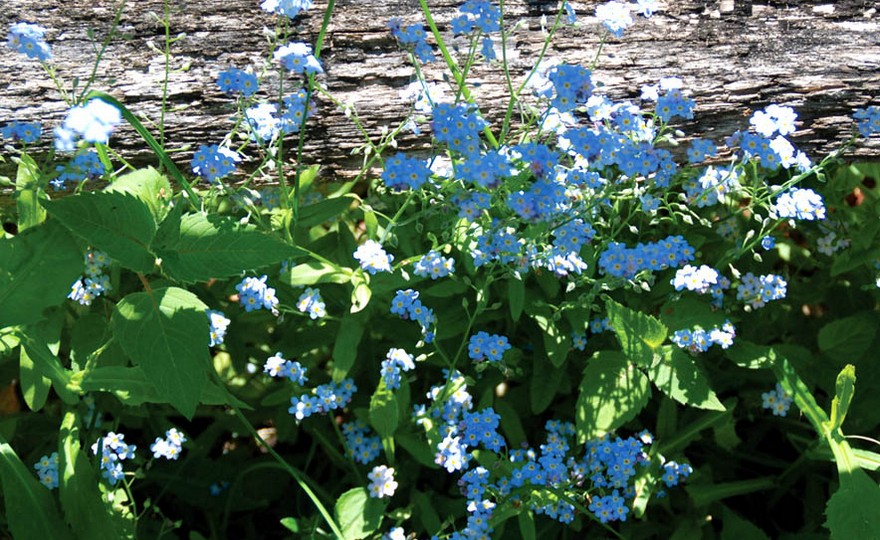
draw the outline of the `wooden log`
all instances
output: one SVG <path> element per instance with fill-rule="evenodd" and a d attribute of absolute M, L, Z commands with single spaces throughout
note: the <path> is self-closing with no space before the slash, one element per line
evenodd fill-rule
<path fill-rule="evenodd" d="M 878 103 L 880 77 L 880 17 L 874 1 L 802 2 L 702 1 L 665 1 L 665 8 L 649 19 L 639 18 L 620 40 L 613 38 L 603 47 L 593 79 L 614 99 L 638 99 L 641 86 L 667 76 L 679 76 L 698 103 L 694 120 L 681 125 L 684 131 L 723 143 L 723 138 L 747 126 L 748 113 L 772 103 L 794 106 L 800 116 L 793 142 L 816 160 L 839 146 L 853 131 L 852 110 Z M 219 143 L 232 126 L 233 104 L 216 86 L 217 73 L 229 67 L 263 69 L 267 46 L 266 29 L 276 28 L 277 18 L 259 9 L 259 0 L 170 0 L 171 36 L 186 35 L 173 45 L 164 133 L 168 148 L 185 148 L 174 156 L 184 169 L 197 145 Z M 398 91 L 412 80 L 415 72 L 385 26 L 391 16 L 401 16 L 406 23 L 423 22 L 416 0 L 338 0 L 322 56 L 326 74 L 319 79 L 338 101 L 353 104 L 373 140 L 383 127 L 395 127 L 407 114 L 410 106 L 399 99 Z M 165 66 L 160 49 L 164 46 L 163 7 L 162 0 L 130 0 L 122 12 L 118 37 L 113 38 L 100 66 L 94 88 L 108 91 L 143 118 L 158 122 Z M 104 0 L 83 4 L 54 0 L 6 0 L 0 14 L 0 28 L 23 20 L 45 26 L 60 77 L 87 81 L 95 53 L 88 29 L 92 28 L 100 41 L 111 27 L 117 3 Z M 51 129 L 59 124 L 67 108 L 53 85 L 36 62 L 0 46 L 0 126 L 11 120 L 40 121 L 44 124 L 43 151 L 48 151 Z M 358 171 L 363 157 L 350 155 L 364 141 L 349 119 L 326 98 L 318 96 L 318 115 L 309 120 L 305 153 L 307 164 L 320 163 L 322 179 L 348 179 Z M 515 83 L 522 80 L 542 46 L 542 18 L 553 19 L 558 3 L 544 0 L 505 1 L 505 24 L 521 23 L 509 37 L 508 54 Z M 561 61 L 589 64 L 598 51 L 601 32 L 593 13 L 596 2 L 570 2 L 579 13 L 579 27 L 562 29 L 547 55 Z M 508 94 L 499 64 L 477 66 L 470 75 L 476 100 L 497 131 Z M 136 165 L 157 163 L 135 132 L 126 125 L 113 134 L 111 145 Z M 313 42 L 320 26 L 325 4 L 321 3 L 295 21 L 299 40 Z M 437 22 L 446 36 L 460 1 L 430 0 Z M 880 158 L 880 137 L 873 137 L 850 154 L 852 160 Z M 401 136 L 400 148 L 426 147 L 426 134 Z M 439 61 L 424 68 L 429 80 L 442 81 L 443 66 Z M 10 175 L 11 165 L 0 163 L 0 174 Z"/>

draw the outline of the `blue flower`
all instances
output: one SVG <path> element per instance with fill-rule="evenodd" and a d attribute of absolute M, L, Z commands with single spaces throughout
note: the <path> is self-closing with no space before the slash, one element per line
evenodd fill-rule
<path fill-rule="evenodd" d="M 609 32 L 614 36 L 619 38 L 623 36 L 624 30 L 633 24 L 633 20 L 631 16 L 629 5 L 621 2 L 611 1 L 596 7 L 595 12 L 596 16 Z"/>
<path fill-rule="evenodd" d="M 41 62 L 45 62 L 52 59 L 51 49 L 44 39 L 46 29 L 38 25 L 24 22 L 20 22 L 11 25 L 8 38 L 8 46 L 14 50 L 24 54 L 30 58 L 35 58 Z"/>
<path fill-rule="evenodd" d="M 298 310 L 309 315 L 312 320 L 314 320 L 326 316 L 325 304 L 322 299 L 319 290 L 314 288 L 307 288 L 301 295 L 298 300 L 296 306 Z"/>
<path fill-rule="evenodd" d="M 379 272 L 392 272 L 391 263 L 395 257 L 386 253 L 379 243 L 372 240 L 368 240 L 357 248 L 352 256 L 360 263 L 360 267 L 373 275 Z"/>
<path fill-rule="evenodd" d="M 291 19 L 297 17 L 300 12 L 310 9 L 313 5 L 312 0 L 263 0 L 260 7 L 265 11 L 285 16 Z"/>
<path fill-rule="evenodd" d="M 28 144 L 33 143 L 38 141 L 42 132 L 42 128 L 39 122 L 28 123 L 24 122 L 13 121 L 7 126 L 0 129 L 0 133 L 4 138 L 19 141 Z"/>
<path fill-rule="evenodd" d="M 295 73 L 317 74 L 324 73 L 320 63 L 312 53 L 311 46 L 305 43 L 299 43 L 292 43 L 279 47 L 274 54 L 274 58 L 280 61 L 283 67 Z"/>
<path fill-rule="evenodd" d="M 209 318 L 209 346 L 216 346 L 223 343 L 228 326 L 231 321 L 225 317 L 224 313 L 220 311 L 208 309 L 206 312 Z"/>
<path fill-rule="evenodd" d="M 863 109 L 861 108 L 855 110 L 853 117 L 857 122 L 857 128 L 861 136 L 868 137 L 875 133 L 880 132 L 880 107 L 876 106 L 871 106 Z"/>
<path fill-rule="evenodd" d="M 415 263 L 414 274 L 421 277 L 429 277 L 433 280 L 446 276 L 455 271 L 453 258 L 443 257 L 439 252 L 432 250 L 422 257 Z"/>
<path fill-rule="evenodd" d="M 825 219 L 825 209 L 824 202 L 821 195 L 810 189 L 793 188 L 789 191 L 783 192 L 777 199 L 773 207 L 774 210 L 780 218 L 788 218 L 812 221 Z"/>
<path fill-rule="evenodd" d="M 113 130 L 122 120 L 120 111 L 117 107 L 99 99 L 93 99 L 84 105 L 72 107 L 69 111 L 62 125 L 55 130 L 55 148 L 60 151 L 73 151 L 77 140 L 81 139 L 87 142 L 106 144 Z"/>
<path fill-rule="evenodd" d="M 258 80 L 256 75 L 236 68 L 231 68 L 220 73 L 217 80 L 217 84 L 222 92 L 231 95 L 240 93 L 245 97 L 249 97 L 256 93 L 258 89 Z"/>

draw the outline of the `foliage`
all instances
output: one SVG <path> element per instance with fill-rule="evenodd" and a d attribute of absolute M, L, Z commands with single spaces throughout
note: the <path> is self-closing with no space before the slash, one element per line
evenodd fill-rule
<path fill-rule="evenodd" d="M 589 27 L 564 0 L 545 29 L 546 45 L 530 72 L 516 74 L 505 60 L 514 27 L 490 1 L 467 0 L 447 26 L 438 26 L 425 0 L 419 0 L 424 21 L 392 19 L 388 28 L 414 66 L 411 115 L 377 137 L 365 131 L 352 105 L 342 105 L 323 84 L 322 45 L 335 6 L 330 0 L 314 46 L 296 40 L 296 17 L 313 6 L 309 0 L 264 0 L 262 8 L 278 16 L 264 65 L 222 70 L 217 82 L 237 110 L 228 136 L 195 149 L 185 167 L 165 141 L 164 114 L 148 123 L 118 98 L 92 88 L 114 29 L 97 52 L 94 77 L 69 87 L 60 79 L 42 26 L 13 24 L 8 46 L 40 62 L 71 108 L 48 151 L 41 145 L 41 125 L 14 122 L 2 128 L 8 158 L 16 163 L 15 199 L 0 246 L 0 367 L 4 383 L 0 429 L 1 528 L 16 538 L 247 537 L 427 538 L 698 537 L 877 537 L 879 453 L 861 447 L 880 424 L 876 361 L 880 277 L 878 165 L 842 163 L 846 150 L 880 130 L 880 108 L 855 110 L 853 137 L 832 155 L 814 163 L 788 141 L 798 118 L 793 108 L 770 104 L 724 141 L 685 138 L 676 126 L 696 113 L 683 82 L 671 76 L 643 89 L 639 103 L 611 101 L 591 75 L 603 46 L 660 8 L 654 1 L 604 3 L 595 10 L 603 37 L 592 66 L 570 65 L 546 57 L 554 36 L 572 26 Z M 352 183 L 324 177 L 303 150 L 307 129 L 323 106 L 341 106 L 363 137 L 364 166 Z M 110 137 L 119 123 L 128 123 L 155 154 L 157 167 L 133 168 L 111 148 Z M 508 82 L 507 103 L 483 103 L 468 75 L 483 61 Z M 397 135 L 431 130 L 431 152 L 397 151 Z M 168 4 L 164 16 L 166 79 L 174 61 Z M 443 85 L 426 79 L 429 62 L 447 70 Z M 278 185 L 254 189 L 258 177 Z"/>

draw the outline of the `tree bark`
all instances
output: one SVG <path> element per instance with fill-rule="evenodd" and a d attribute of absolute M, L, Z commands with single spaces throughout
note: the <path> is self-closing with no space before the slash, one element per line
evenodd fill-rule
<path fill-rule="evenodd" d="M 650 19 L 639 18 L 620 40 L 613 38 L 603 47 L 593 79 L 610 98 L 638 100 L 641 86 L 668 76 L 680 76 L 697 104 L 695 119 L 680 126 L 686 133 L 711 138 L 719 145 L 735 130 L 748 128 L 748 114 L 771 103 L 793 106 L 799 114 L 798 130 L 791 140 L 816 160 L 836 148 L 853 133 L 852 109 L 878 103 L 880 79 L 880 15 L 877 2 L 854 0 L 835 2 L 670 1 Z M 233 102 L 215 86 L 218 72 L 230 67 L 262 69 L 267 43 L 263 28 L 274 28 L 277 18 L 259 9 L 259 0 L 169 0 L 172 36 L 187 34 L 172 45 L 165 134 L 167 147 L 188 149 L 173 155 L 183 169 L 199 144 L 218 144 L 232 126 Z M 318 78 L 338 101 L 353 104 L 371 138 L 377 139 L 383 126 L 394 127 L 407 115 L 409 106 L 398 98 L 399 89 L 413 80 L 414 71 L 386 28 L 387 19 L 399 15 L 407 23 L 424 22 L 416 0 L 338 0 L 321 57 L 327 74 Z M 162 17 L 164 6 L 162 0 L 129 0 L 122 13 L 118 37 L 113 39 L 101 63 L 94 88 L 108 91 L 140 116 L 159 122 L 164 68 L 164 27 L 150 12 Z M 52 0 L 6 0 L 0 14 L 0 28 L 23 20 L 45 26 L 60 77 L 87 81 L 95 51 L 86 31 L 92 27 L 99 43 L 112 25 L 116 2 L 95 0 L 89 4 Z M 42 151 L 48 151 L 52 128 L 60 123 L 67 109 L 54 86 L 36 62 L 1 46 L 0 52 L 0 126 L 11 120 L 41 121 L 44 127 Z M 350 153 L 365 141 L 349 119 L 325 97 L 317 96 L 318 113 L 308 121 L 305 164 L 320 164 L 322 179 L 350 179 L 364 159 Z M 509 38 L 508 55 L 515 84 L 522 80 L 541 50 L 543 16 L 551 22 L 559 4 L 554 0 L 505 1 L 505 23 L 523 22 Z M 601 32 L 593 13 L 596 2 L 572 1 L 579 14 L 579 27 L 562 29 L 547 56 L 570 62 L 588 64 L 598 52 Z M 476 100 L 497 132 L 508 93 L 499 64 L 482 64 L 470 74 Z M 152 164 L 157 162 L 135 132 L 126 126 L 114 133 L 110 144 L 133 164 Z M 295 21 L 299 40 L 313 43 L 322 22 L 323 1 Z M 444 37 L 449 34 L 448 23 L 461 1 L 429 0 Z M 850 154 L 853 160 L 880 158 L 880 137 L 873 137 Z M 398 137 L 400 149 L 426 148 L 428 135 Z M 441 81 L 444 65 L 439 61 L 424 68 L 429 80 Z M 10 174 L 10 162 L 0 165 L 0 174 Z"/>

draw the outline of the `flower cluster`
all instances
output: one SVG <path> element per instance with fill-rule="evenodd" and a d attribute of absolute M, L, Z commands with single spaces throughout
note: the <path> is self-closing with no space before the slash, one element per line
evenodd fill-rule
<path fill-rule="evenodd" d="M 720 308 L 722 303 L 724 291 L 730 287 L 731 283 L 729 279 L 719 274 L 718 271 L 706 265 L 701 265 L 699 268 L 691 265 L 686 265 L 682 268 L 678 269 L 675 276 L 671 282 L 677 292 L 686 289 L 701 294 L 705 294 L 709 293 L 713 299 L 713 304 Z"/>
<path fill-rule="evenodd" d="M 45 41 L 45 35 L 46 29 L 38 25 L 24 22 L 20 22 L 11 25 L 8 37 L 8 46 L 17 52 L 22 53 L 31 58 L 36 59 L 41 62 L 45 62 L 51 60 L 52 56 L 50 47 Z"/>
<path fill-rule="evenodd" d="M 670 236 L 658 242 L 640 243 L 634 248 L 628 248 L 623 243 L 611 242 L 599 258 L 599 266 L 603 273 L 631 280 L 635 275 L 644 270 L 658 271 L 673 267 L 678 267 L 694 259 L 695 249 L 681 236 Z"/>
<path fill-rule="evenodd" d="M 382 447 L 380 438 L 372 434 L 372 431 L 366 423 L 358 419 L 353 420 L 353 421 L 343 424 L 342 429 L 347 454 L 355 461 L 362 464 L 366 464 L 377 458 L 380 454 Z"/>
<path fill-rule="evenodd" d="M 398 153 L 386 160 L 385 167 L 381 176 L 382 180 L 388 188 L 396 190 L 402 190 L 406 188 L 413 189 L 418 189 L 429 180 L 431 173 L 430 169 L 423 159 L 408 157 L 402 153 Z"/>
<path fill-rule="evenodd" d="M 687 479 L 693 471 L 693 468 L 688 464 L 680 464 L 674 461 L 669 461 L 663 465 L 663 471 L 661 477 L 662 480 L 667 487 L 673 487 L 678 485 L 683 480 Z"/>
<path fill-rule="evenodd" d="M 394 258 L 383 249 L 379 243 L 372 240 L 367 240 L 364 244 L 360 245 L 352 255 L 359 263 L 361 268 L 373 275 L 379 272 L 392 272 L 391 264 Z"/>
<path fill-rule="evenodd" d="M 500 362 L 504 353 L 511 348 L 507 336 L 497 335 L 491 335 L 484 331 L 480 331 L 469 339 L 468 348 L 469 358 L 476 362 L 487 360 L 491 362 Z"/>
<path fill-rule="evenodd" d="M 55 147 L 57 151 L 67 152 L 75 150 L 77 141 L 81 140 L 91 143 L 107 144 L 112 132 L 122 119 L 120 110 L 115 106 L 100 99 L 93 99 L 84 105 L 72 107 L 68 112 L 62 125 L 55 129 Z"/>
<path fill-rule="evenodd" d="M 454 264 L 454 260 L 450 257 L 445 257 L 436 251 L 432 250 L 423 256 L 415 263 L 414 274 L 421 277 L 429 277 L 433 280 L 446 276 L 455 271 Z"/>
<path fill-rule="evenodd" d="M 743 300 L 748 307 L 754 309 L 761 308 L 765 306 L 767 302 L 780 299 L 785 298 L 787 291 L 787 282 L 778 275 L 771 274 L 756 276 L 751 272 L 742 276 L 741 281 L 737 289 L 737 300 Z"/>
<path fill-rule="evenodd" d="M 788 218 L 795 219 L 812 221 L 825 219 L 825 209 L 824 202 L 821 195 L 810 189 L 803 189 L 795 188 L 781 194 L 777 199 L 773 208 L 775 212 L 779 217 L 784 219 Z"/>
<path fill-rule="evenodd" d="M 714 327 L 708 332 L 698 325 L 692 329 L 684 329 L 675 331 L 671 341 L 681 348 L 686 349 L 693 353 L 699 353 L 707 351 L 714 344 L 719 345 L 722 349 L 726 349 L 731 346 L 736 335 L 735 327 L 728 320 L 720 327 Z"/>
<path fill-rule="evenodd" d="M 394 478 L 394 468 L 390 468 L 384 465 L 380 465 L 373 468 L 368 477 L 370 481 L 369 490 L 370 496 L 374 498 L 380 498 L 393 496 L 398 485 Z"/>
<path fill-rule="evenodd" d="M 261 4 L 261 9 L 268 12 L 285 16 L 291 19 L 297 17 L 300 12 L 310 9 L 313 5 L 312 0 L 264 0 Z"/>
<path fill-rule="evenodd" d="M 234 150 L 216 145 L 200 145 L 199 149 L 194 155 L 191 161 L 191 166 L 194 173 L 203 178 L 213 183 L 235 171 L 236 165 L 242 159 Z"/>
<path fill-rule="evenodd" d="M 781 384 L 777 383 L 775 389 L 762 393 L 762 407 L 771 410 L 774 416 L 786 416 L 793 401 L 792 396 L 785 391 Z"/>
<path fill-rule="evenodd" d="M 72 286 L 71 291 L 68 295 L 69 299 L 76 301 L 82 305 L 88 306 L 95 299 L 111 289 L 110 278 L 105 272 L 110 267 L 111 261 L 110 257 L 105 253 L 99 250 L 89 249 L 85 255 L 85 264 L 86 276 L 75 281 Z"/>
<path fill-rule="evenodd" d="M 312 395 L 306 394 L 290 398 L 291 405 L 288 410 L 299 421 L 316 413 L 321 414 L 345 407 L 350 401 L 357 388 L 352 379 L 343 379 L 339 384 L 332 383 L 321 385 L 312 390 Z"/>
<path fill-rule="evenodd" d="M 76 182 L 88 179 L 96 179 L 101 177 L 105 172 L 105 166 L 94 151 L 87 151 L 78 153 L 71 161 L 64 165 L 58 165 L 56 168 L 57 177 L 49 181 L 55 190 L 64 190 L 68 181 Z"/>
<path fill-rule="evenodd" d="M 326 307 L 318 289 L 309 287 L 302 293 L 298 299 L 296 306 L 299 311 L 308 315 L 313 320 L 326 316 Z"/>
<path fill-rule="evenodd" d="M 857 122 L 857 128 L 861 136 L 868 137 L 876 133 L 880 133 L 880 107 L 876 106 L 872 106 L 862 109 L 860 108 L 855 110 L 853 117 Z"/>
<path fill-rule="evenodd" d="M 324 73 L 321 64 L 313 54 L 311 46 L 305 43 L 297 42 L 299 43 L 290 43 L 277 48 L 274 54 L 274 58 L 280 62 L 282 66 L 288 70 L 298 74 L 304 74 L 314 75 Z"/>
<path fill-rule="evenodd" d="M 177 460 L 182 450 L 182 444 L 186 442 L 187 438 L 179 431 L 175 428 L 167 429 L 165 438 L 157 437 L 154 442 L 150 447 L 155 459 L 162 458 L 170 460 Z"/>
<path fill-rule="evenodd" d="M 437 320 L 432 309 L 425 307 L 419 299 L 419 292 L 412 289 L 406 290 L 398 290 L 392 300 L 390 312 L 408 320 L 414 320 L 420 324 L 422 333 L 425 337 L 425 341 L 429 343 L 433 341 L 433 332 L 431 329 Z"/>
<path fill-rule="evenodd" d="M 258 80 L 256 75 L 234 67 L 227 70 L 220 72 L 217 80 L 217 84 L 221 91 L 229 95 L 241 94 L 245 97 L 249 97 L 256 93 L 258 89 Z"/>
<path fill-rule="evenodd" d="M 225 317 L 224 313 L 220 311 L 207 309 L 206 314 L 208 315 L 210 328 L 209 329 L 209 346 L 213 347 L 223 343 L 227 329 L 231 321 Z"/>
<path fill-rule="evenodd" d="M 427 36 L 423 26 L 418 24 L 411 25 L 404 27 L 400 18 L 391 18 L 388 23 L 388 27 L 395 38 L 403 45 L 410 47 L 421 62 L 426 63 L 434 62 L 435 57 L 430 45 L 426 41 Z"/>
<path fill-rule="evenodd" d="M 111 486 L 115 486 L 124 476 L 121 462 L 125 460 L 134 458 L 136 447 L 135 445 L 130 445 L 124 442 L 124 435 L 113 432 L 109 432 L 107 435 L 101 438 L 91 446 L 93 455 L 101 455 L 100 465 L 102 470 L 102 476 L 107 479 Z"/>
<path fill-rule="evenodd" d="M 59 456 L 57 452 L 53 452 L 50 456 L 43 455 L 39 461 L 34 464 L 34 468 L 41 484 L 51 490 L 57 488 L 59 484 Z"/>
<path fill-rule="evenodd" d="M 12 121 L 7 126 L 0 129 L 0 133 L 4 138 L 22 142 L 26 144 L 37 142 L 42 134 L 42 128 L 39 122 L 28 123 L 24 122 Z"/>
<path fill-rule="evenodd" d="M 299 362 L 284 359 L 280 352 L 267 359 L 264 365 L 264 372 L 268 374 L 272 377 L 285 377 L 301 386 L 307 382 L 306 369 Z"/>
<path fill-rule="evenodd" d="M 267 276 L 264 275 L 259 278 L 253 277 L 246 277 L 235 287 L 239 294 L 239 303 L 244 307 L 247 312 L 263 308 L 269 310 L 274 314 L 277 314 L 278 299 L 275 294 L 275 289 L 266 284 Z"/>
<path fill-rule="evenodd" d="M 396 389 L 400 387 L 401 371 L 406 372 L 415 368 L 414 357 L 403 349 L 395 348 L 391 348 L 386 355 L 386 358 L 382 361 L 380 373 L 388 389 Z"/>
<path fill-rule="evenodd" d="M 305 119 L 312 116 L 312 112 L 315 108 L 308 98 L 308 93 L 301 88 L 282 99 L 280 105 L 273 103 L 259 103 L 245 110 L 245 117 L 251 130 L 251 139 L 259 142 L 271 141 L 280 134 L 299 133 Z"/>

